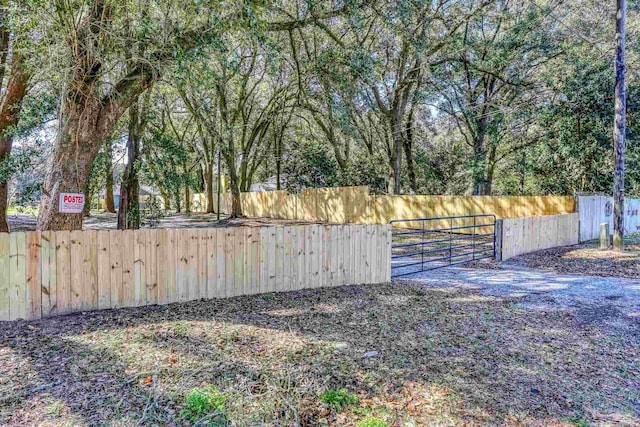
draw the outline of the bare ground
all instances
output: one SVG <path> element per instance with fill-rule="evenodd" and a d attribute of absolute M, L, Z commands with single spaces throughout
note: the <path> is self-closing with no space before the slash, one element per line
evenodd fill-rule
<path fill-rule="evenodd" d="M 229 426 L 353 426 L 369 417 L 377 417 L 389 426 L 464 426 L 489 425 L 512 426 L 640 425 L 640 319 L 623 315 L 614 308 L 589 317 L 590 307 L 527 309 L 520 298 L 492 297 L 468 290 L 447 287 L 432 289 L 409 283 L 387 285 L 352 286 L 277 294 L 70 315 L 39 321 L 0 324 L 0 422 L 5 425 L 189 425 L 181 416 L 186 394 L 196 386 L 213 385 L 226 396 L 225 413 Z M 337 413 L 318 398 L 326 391 L 344 388 L 358 396 L 358 402 Z M 532 295 L 527 298 L 551 298 L 547 295 Z"/>
<path fill-rule="evenodd" d="M 640 238 L 627 241 L 624 253 L 611 250 L 600 250 L 598 242 L 590 242 L 574 246 L 554 248 L 523 255 L 506 262 L 510 264 L 563 273 L 578 274 L 607 277 L 623 277 L 640 279 Z"/>

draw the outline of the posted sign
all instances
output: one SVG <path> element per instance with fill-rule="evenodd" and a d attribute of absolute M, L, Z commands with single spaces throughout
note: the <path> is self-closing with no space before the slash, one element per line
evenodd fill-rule
<path fill-rule="evenodd" d="M 85 199 L 85 195 L 81 193 L 60 193 L 59 200 L 59 204 L 58 211 L 61 213 L 82 213 L 84 207 Z"/>

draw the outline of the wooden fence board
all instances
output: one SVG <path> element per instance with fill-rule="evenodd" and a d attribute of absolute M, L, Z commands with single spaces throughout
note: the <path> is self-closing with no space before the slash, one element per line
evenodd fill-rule
<path fill-rule="evenodd" d="M 56 233 L 56 250 L 57 290 L 57 309 L 56 313 L 62 314 L 71 311 L 71 235 L 69 231 L 61 231 Z"/>
<path fill-rule="evenodd" d="M 216 229 L 206 229 L 206 253 L 205 257 L 206 267 L 206 298 L 215 298 L 217 295 L 217 275 L 218 273 L 217 268 L 216 235 Z"/>
<path fill-rule="evenodd" d="M 181 232 L 176 234 L 176 285 L 177 291 L 176 293 L 178 302 L 183 302 L 188 300 L 189 293 L 188 292 L 188 267 L 189 249 L 188 251 L 190 237 L 187 232 Z"/>
<path fill-rule="evenodd" d="M 313 225 L 305 225 L 304 230 L 304 243 L 305 263 L 304 270 L 306 286 L 310 288 L 314 288 L 313 265 L 313 260 L 315 257 L 313 251 Z"/>
<path fill-rule="evenodd" d="M 125 296 L 123 285 L 122 240 L 122 232 L 117 230 L 108 230 L 109 252 L 108 256 L 110 280 L 109 284 L 110 298 L 110 308 L 122 308 Z"/>
<path fill-rule="evenodd" d="M 157 301 L 158 304 L 167 304 L 168 298 L 168 291 L 170 284 L 169 258 L 171 260 L 169 245 L 169 230 L 161 229 L 156 232 L 156 267 Z"/>
<path fill-rule="evenodd" d="M 244 251 L 245 243 L 245 231 L 244 227 L 236 227 L 233 231 L 234 238 L 233 243 L 234 243 L 232 255 L 233 261 L 233 273 L 234 281 L 231 290 L 231 296 L 237 296 L 242 295 L 245 277 L 244 273 L 245 263 L 245 255 Z"/>
<path fill-rule="evenodd" d="M 275 280 L 274 291 L 279 292 L 285 290 L 284 277 L 285 279 L 284 270 L 284 263 L 285 261 L 284 256 L 285 252 L 284 243 L 284 227 L 280 226 L 276 226 L 275 229 L 276 234 L 275 243 Z"/>
<path fill-rule="evenodd" d="M 225 249 L 226 229 L 217 229 L 216 231 L 216 297 L 223 298 L 226 296 L 226 281 L 225 258 Z"/>
<path fill-rule="evenodd" d="M 71 254 L 70 271 L 70 275 L 71 279 L 70 284 L 70 311 L 79 311 L 84 309 L 85 294 L 87 293 L 85 289 L 85 284 L 83 281 L 83 267 L 85 255 L 83 244 L 84 236 L 82 231 L 70 231 L 70 250 Z"/>
<path fill-rule="evenodd" d="M 11 303 L 10 276 L 10 235 L 7 233 L 0 233 L 0 320 L 3 321 L 11 320 L 10 301 Z"/>
<path fill-rule="evenodd" d="M 121 288 L 122 292 L 122 307 L 132 307 L 136 305 L 136 291 L 135 266 L 136 262 L 135 253 L 136 242 L 135 244 L 136 232 L 132 230 L 125 230 L 121 232 L 120 238 L 122 239 L 121 251 L 122 275 L 122 284 Z"/>
<path fill-rule="evenodd" d="M 27 319 L 28 315 L 27 307 L 26 258 L 26 236 L 24 232 L 10 233 L 10 315 L 11 319 Z"/>
<path fill-rule="evenodd" d="M 98 309 L 106 309 L 111 308 L 111 268 L 109 252 L 110 252 L 110 235 L 108 230 L 102 230 L 97 232 L 97 301 Z"/>
<path fill-rule="evenodd" d="M 26 289 L 27 293 L 26 297 L 27 303 L 27 319 L 37 319 L 41 318 L 42 313 L 41 298 L 42 300 L 41 279 L 41 233 L 35 232 L 26 233 L 27 256 L 26 261 L 27 284 Z"/>
<path fill-rule="evenodd" d="M 54 314 L 56 309 L 57 301 L 57 290 L 56 281 L 57 277 L 56 266 L 56 233 L 52 231 L 44 231 L 41 237 L 41 273 L 42 277 L 41 281 L 42 291 L 41 301 L 42 317 L 46 317 Z M 0 266 L 2 262 L 1 260 L 2 248 L 0 248 Z"/>
<path fill-rule="evenodd" d="M 208 295 L 207 284 L 207 247 L 208 231 L 205 229 L 196 230 L 197 240 L 197 275 L 199 298 L 205 299 Z"/>
<path fill-rule="evenodd" d="M 377 264 L 390 251 L 382 226 L 338 225 L 310 225 L 185 230 L 65 231 L 53 232 L 0 234 L 0 277 L 7 279 L 0 282 L 0 320 L 33 319 L 66 312 L 157 304 L 198 299 L 252 294 L 260 292 L 284 291 L 352 283 L 355 277 L 360 277 L 359 283 L 379 279 L 383 274 Z"/>
<path fill-rule="evenodd" d="M 135 282 L 134 293 L 134 306 L 142 305 L 146 303 L 146 270 L 145 266 L 147 257 L 146 248 L 147 241 L 146 236 L 148 230 L 135 230 L 134 233 L 135 238 L 134 253 L 134 278 Z"/>
<path fill-rule="evenodd" d="M 235 237 L 233 229 L 226 229 L 225 234 L 225 245 L 224 249 L 225 253 L 225 273 L 226 277 L 225 284 L 225 292 L 224 296 L 229 297 L 234 295 L 235 285 L 235 275 L 234 252 L 234 243 Z"/>
<path fill-rule="evenodd" d="M 503 220 L 502 249 L 502 259 L 506 260 L 519 255 L 553 247 L 577 244 L 580 237 L 579 224 L 579 214 L 574 214 L 546 216 L 526 218 L 512 218 Z"/>
<path fill-rule="evenodd" d="M 250 247 L 250 256 L 248 268 L 251 273 L 251 278 L 249 282 L 249 288 L 246 290 L 247 294 L 259 293 L 260 288 L 261 270 L 261 241 L 260 228 L 250 227 L 250 235 L 249 239 Z"/>
<path fill-rule="evenodd" d="M 149 304 L 158 304 L 158 296 L 157 259 L 157 230 L 146 230 L 145 249 L 146 253 L 145 266 L 145 281 L 146 303 Z"/>
<path fill-rule="evenodd" d="M 98 309 L 98 270 L 97 247 L 97 231 L 87 231 L 83 233 L 84 256 L 82 268 L 83 286 L 84 295 L 82 305 L 84 310 L 93 310 Z"/>
<path fill-rule="evenodd" d="M 283 231 L 284 235 L 283 267 L 283 278 L 282 289 L 286 291 L 292 290 L 293 288 L 292 281 L 293 283 L 293 271 L 292 267 L 293 265 L 292 260 L 293 244 L 292 227 L 285 227 Z"/>
<path fill-rule="evenodd" d="M 260 252 L 260 269 L 259 292 L 262 293 L 267 292 L 269 280 L 269 264 L 268 260 L 269 252 L 269 227 L 260 227 L 259 230 Z"/>
<path fill-rule="evenodd" d="M 305 233 L 306 228 L 303 226 L 296 226 L 295 258 L 296 281 L 295 285 L 295 289 L 302 289 L 307 287 L 305 281 L 305 268 L 306 264 L 305 243 L 306 240 Z"/>
<path fill-rule="evenodd" d="M 198 253 L 199 247 L 198 240 L 198 234 L 197 230 L 191 230 L 184 230 L 188 237 L 187 254 L 187 300 L 194 300 L 200 298 L 200 293 L 198 275 Z"/>

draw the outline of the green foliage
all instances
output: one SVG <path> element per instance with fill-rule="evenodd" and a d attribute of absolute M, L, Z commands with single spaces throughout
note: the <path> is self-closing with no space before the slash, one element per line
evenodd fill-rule
<path fill-rule="evenodd" d="M 371 417 L 369 417 L 362 420 L 357 423 L 357 427 L 387 427 L 389 424 L 379 418 Z"/>
<path fill-rule="evenodd" d="M 299 143 L 297 147 L 285 160 L 283 171 L 286 177 L 285 186 L 289 191 L 297 191 L 304 188 L 323 187 L 330 187 L 339 185 L 340 181 L 338 173 L 339 168 L 335 160 L 330 154 L 325 146 L 318 142 Z"/>
<path fill-rule="evenodd" d="M 165 216 L 165 212 L 163 207 L 159 199 L 155 196 L 151 196 L 149 200 L 145 204 L 144 208 L 142 212 L 142 223 L 150 228 L 157 228 L 161 219 Z"/>
<path fill-rule="evenodd" d="M 208 386 L 192 389 L 188 394 L 185 401 L 185 407 L 181 412 L 181 416 L 193 422 L 203 419 L 205 417 L 209 417 L 210 421 L 208 425 L 217 426 L 225 425 L 224 411 L 225 407 L 226 397 L 223 393 L 219 392 L 214 386 Z"/>
<path fill-rule="evenodd" d="M 340 389 L 338 390 L 330 390 L 324 393 L 320 396 L 320 400 L 336 411 L 340 412 L 344 409 L 349 406 L 354 405 L 358 402 L 358 397 L 354 394 L 349 392 L 345 389 Z"/>

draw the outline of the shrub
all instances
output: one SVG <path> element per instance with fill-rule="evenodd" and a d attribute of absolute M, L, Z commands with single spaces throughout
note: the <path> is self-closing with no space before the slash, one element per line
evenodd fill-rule
<path fill-rule="evenodd" d="M 356 404 L 358 402 L 358 398 L 355 394 L 351 393 L 344 389 L 338 390 L 330 390 L 326 392 L 320 396 L 320 400 L 338 412 L 342 411 L 347 406 Z"/>
<path fill-rule="evenodd" d="M 146 204 L 143 213 L 143 223 L 150 228 L 157 228 L 161 220 L 165 215 L 163 207 L 157 197 L 152 196 Z"/>

